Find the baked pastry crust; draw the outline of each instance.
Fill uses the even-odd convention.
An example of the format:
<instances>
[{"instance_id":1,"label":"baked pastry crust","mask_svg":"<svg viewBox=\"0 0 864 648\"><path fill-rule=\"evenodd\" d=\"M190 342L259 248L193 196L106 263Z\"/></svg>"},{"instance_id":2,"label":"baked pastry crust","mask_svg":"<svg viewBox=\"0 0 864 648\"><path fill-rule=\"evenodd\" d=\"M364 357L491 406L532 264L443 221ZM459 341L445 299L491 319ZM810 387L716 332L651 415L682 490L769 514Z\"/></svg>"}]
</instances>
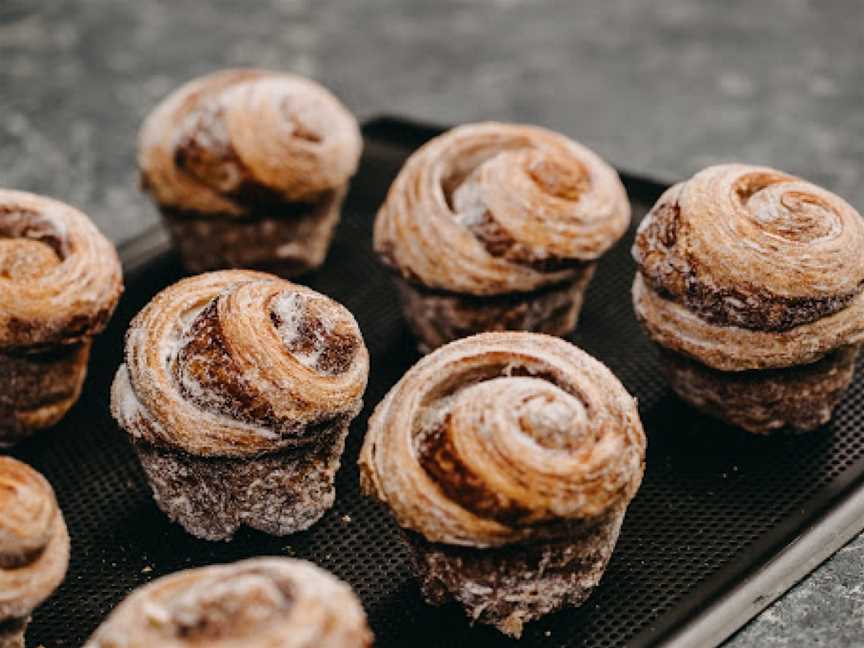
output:
<instances>
[{"instance_id":1,"label":"baked pastry crust","mask_svg":"<svg viewBox=\"0 0 864 648\"><path fill-rule=\"evenodd\" d=\"M139 165L143 187L157 203L188 270L196 272L227 267L244 267L273 271L288 277L318 266L324 261L351 177L355 172L363 145L357 121L344 105L324 87L300 76L257 69L233 69L217 72L189 82L164 99L146 118L139 135Z\"/></svg>"},{"instance_id":2,"label":"baked pastry crust","mask_svg":"<svg viewBox=\"0 0 864 648\"><path fill-rule=\"evenodd\" d=\"M115 418L130 435L159 507L194 536L212 540L228 540L242 524L279 536L308 528L332 506L335 497L334 482L351 420L359 413L368 376L369 356L356 322L348 310L320 293L264 273L236 270L209 273L185 279L159 293L132 321L126 339L125 363L118 370L112 388L111 409Z\"/></svg>"},{"instance_id":3,"label":"baked pastry crust","mask_svg":"<svg viewBox=\"0 0 864 648\"><path fill-rule=\"evenodd\" d=\"M746 371L718 371L678 353L664 350L661 354L661 364L673 389L683 399L698 409L755 434L768 434L784 428L800 432L813 430L829 421L834 408L840 401L853 380L859 346L846 346L830 352L814 363L783 368Z\"/></svg>"},{"instance_id":4,"label":"baked pastry crust","mask_svg":"<svg viewBox=\"0 0 864 648\"><path fill-rule=\"evenodd\" d=\"M473 621L491 624L509 636L520 637L524 624L562 607L581 605L602 577L616 542L626 509L640 484L644 470L645 438L634 400L606 367L582 351L561 339L529 332L484 333L450 343L422 359L390 391L374 412L359 460L363 490L389 506L403 530L423 593L429 603L439 605L454 598Z\"/></svg>"},{"instance_id":5,"label":"baked pastry crust","mask_svg":"<svg viewBox=\"0 0 864 648\"><path fill-rule=\"evenodd\" d=\"M531 291L571 279L581 266L597 259L620 238L630 223L630 208L626 193L615 171L589 149L555 132L532 126L489 122L459 126L423 145L408 159L391 187L375 221L374 247L384 262L406 279L429 288L471 295L494 295Z\"/></svg>"},{"instance_id":6,"label":"baked pastry crust","mask_svg":"<svg viewBox=\"0 0 864 648\"><path fill-rule=\"evenodd\" d=\"M31 351L0 353L0 447L14 444L28 437L35 430L50 427L59 421L79 398L86 375L87 366L92 342L88 340L84 342L57 346L35 352Z\"/></svg>"},{"instance_id":7,"label":"baked pastry crust","mask_svg":"<svg viewBox=\"0 0 864 648\"><path fill-rule=\"evenodd\" d=\"M152 489L155 502L166 515L196 537L214 541L230 539L239 527L244 525L272 535L285 536L310 527L333 506L335 499L334 477L340 465L348 430L348 421L336 421L326 429L316 429L316 441L300 448L290 448L258 457L209 457L205 459L142 441L134 441L133 445Z\"/></svg>"},{"instance_id":8,"label":"baked pastry crust","mask_svg":"<svg viewBox=\"0 0 864 648\"><path fill-rule=\"evenodd\" d=\"M85 648L181 648L190 646L271 648L368 648L373 640L362 606L349 586L327 572L308 562L285 558L256 558L235 563L182 571L159 579L136 590L115 609L85 645Z\"/></svg>"},{"instance_id":9,"label":"baked pastry crust","mask_svg":"<svg viewBox=\"0 0 864 648\"><path fill-rule=\"evenodd\" d=\"M0 292L0 351L41 348L84 341L103 330L122 292L122 277L119 259L113 246L83 213L61 202L26 192L0 189L0 282L5 287Z\"/></svg>"},{"instance_id":10,"label":"baked pastry crust","mask_svg":"<svg viewBox=\"0 0 864 648\"><path fill-rule=\"evenodd\" d=\"M635 401L606 367L576 347L557 338L533 333L510 332L481 334L451 343L420 360L391 390L373 413L359 461L363 490L390 506L400 526L416 531L432 542L479 547L491 547L568 535L568 524L595 518L633 498L643 475L645 440Z\"/></svg>"},{"instance_id":11,"label":"baked pastry crust","mask_svg":"<svg viewBox=\"0 0 864 648\"><path fill-rule=\"evenodd\" d=\"M601 579L613 552L624 517L626 506L621 505L589 523L571 526L566 538L544 542L512 545L492 550L432 543L418 534L406 532L412 564L417 575L424 598L430 605L442 605L453 599L461 603L471 621L493 625L508 636L519 638L526 623L565 607L578 607L584 603Z\"/></svg>"},{"instance_id":12,"label":"baked pastry crust","mask_svg":"<svg viewBox=\"0 0 864 648\"><path fill-rule=\"evenodd\" d=\"M583 302L586 289L596 267L592 264L581 268L576 277L566 282L529 293L512 293L504 295L476 296L428 290L400 278L395 280L406 321L417 339L420 352L425 354L451 341L481 332L494 331L527 331L563 337L572 332L576 326Z\"/></svg>"},{"instance_id":13,"label":"baked pastry crust","mask_svg":"<svg viewBox=\"0 0 864 648\"><path fill-rule=\"evenodd\" d=\"M213 272L185 279L162 291L134 318L127 334L125 362L119 369L112 388L112 412L123 428L138 440L200 456L251 457L316 442L316 430L337 420L350 421L360 410L368 374L368 354L354 317L342 306L317 292L264 273L237 270Z\"/></svg>"},{"instance_id":14,"label":"baked pastry crust","mask_svg":"<svg viewBox=\"0 0 864 648\"><path fill-rule=\"evenodd\" d=\"M0 624L28 619L32 611L49 597L64 579L69 561L69 536L52 488L43 476L27 465L10 457L0 456Z\"/></svg>"},{"instance_id":15,"label":"baked pastry crust","mask_svg":"<svg viewBox=\"0 0 864 648\"><path fill-rule=\"evenodd\" d=\"M640 268L632 289L636 313L654 340L665 347L683 353L715 369L727 371L784 367L813 362L835 348L864 341L864 220L846 201L816 185L767 167L730 164L711 167L668 190L641 223L632 252Z\"/></svg>"},{"instance_id":16,"label":"baked pastry crust","mask_svg":"<svg viewBox=\"0 0 864 648\"><path fill-rule=\"evenodd\" d=\"M325 193L317 203L269 210L270 216L259 216L223 218L193 214L162 207L162 216L187 270L192 273L199 273L216 268L229 267L256 269L287 277L299 274L324 262L334 232L339 222L341 206L347 191L346 187Z\"/></svg>"},{"instance_id":17,"label":"baked pastry crust","mask_svg":"<svg viewBox=\"0 0 864 648\"><path fill-rule=\"evenodd\" d=\"M113 312L122 291L121 266L114 247L83 213L61 202L25 192L0 189L0 446L11 445L28 436L35 430L51 426L61 419L78 399L85 377L92 337L103 330Z\"/></svg>"},{"instance_id":18,"label":"baked pastry crust","mask_svg":"<svg viewBox=\"0 0 864 648\"><path fill-rule=\"evenodd\" d=\"M300 76L257 69L229 69L190 81L165 98L147 117L139 134L139 165L144 186L160 205L197 213L241 216L250 212L250 206L268 202L313 202L321 193L344 185L355 171L362 147L362 142L356 120L337 98L318 83Z\"/></svg>"}]
</instances>

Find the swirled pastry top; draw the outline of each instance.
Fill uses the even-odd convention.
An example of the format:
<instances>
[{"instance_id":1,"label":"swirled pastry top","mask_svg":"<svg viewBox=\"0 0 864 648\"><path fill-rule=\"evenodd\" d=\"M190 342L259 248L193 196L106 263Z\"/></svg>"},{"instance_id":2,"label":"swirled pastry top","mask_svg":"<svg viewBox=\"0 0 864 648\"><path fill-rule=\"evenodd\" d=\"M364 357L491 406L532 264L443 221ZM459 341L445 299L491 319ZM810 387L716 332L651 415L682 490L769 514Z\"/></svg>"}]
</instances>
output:
<instances>
[{"instance_id":1,"label":"swirled pastry top","mask_svg":"<svg viewBox=\"0 0 864 648\"><path fill-rule=\"evenodd\" d=\"M774 169L736 164L709 167L667 191L640 225L633 253L647 282L662 294L682 304L711 323L759 330L782 331L826 317L850 305L864 288L864 220L848 203L829 191Z\"/></svg>"},{"instance_id":2,"label":"swirled pastry top","mask_svg":"<svg viewBox=\"0 0 864 648\"><path fill-rule=\"evenodd\" d=\"M143 185L160 205L199 213L242 216L254 205L266 203L315 201L322 193L343 186L355 172L363 143L355 118L337 98L316 82L294 75L254 69L232 69L213 73L185 84L167 97L146 118L139 135L139 164Z\"/></svg>"},{"instance_id":3,"label":"swirled pastry top","mask_svg":"<svg viewBox=\"0 0 864 648\"><path fill-rule=\"evenodd\" d=\"M118 371L112 390L112 411L117 421L134 437L199 455L226 456L249 456L316 442L316 430L338 418L352 419L360 409L368 375L368 354L356 321L347 309L318 292L264 273L234 270L208 273L185 279L159 293L133 320L126 337L125 362Z\"/></svg>"},{"instance_id":4,"label":"swirled pastry top","mask_svg":"<svg viewBox=\"0 0 864 648\"><path fill-rule=\"evenodd\" d=\"M629 502L641 483L646 442L635 401L605 365L561 339L529 332L484 333L448 344L420 360L389 392L372 416L360 459L363 490L389 505L401 526L417 531L433 542L478 546L494 546L566 533L568 521L593 519Z\"/></svg>"},{"instance_id":5,"label":"swirled pastry top","mask_svg":"<svg viewBox=\"0 0 864 648\"><path fill-rule=\"evenodd\" d=\"M391 188L377 216L374 233L375 248L384 262L411 280L431 288L480 295L526 292L568 279L579 265L596 260L622 236L631 221L628 197L615 171L587 148L555 132L531 126L489 122L457 127L425 144L408 159Z\"/></svg>"},{"instance_id":6,"label":"swirled pastry top","mask_svg":"<svg viewBox=\"0 0 864 648\"><path fill-rule=\"evenodd\" d=\"M122 291L122 275L119 259L113 246L83 213L61 202L26 192L0 189L0 348L37 346L73 342L102 331L113 311Z\"/></svg>"},{"instance_id":7,"label":"swirled pastry top","mask_svg":"<svg viewBox=\"0 0 864 648\"><path fill-rule=\"evenodd\" d=\"M864 220L847 202L822 188L770 168L730 164L708 168L665 192L641 224L632 250L641 274L633 288L637 312L657 340L723 370L783 366L813 360L832 348L857 341L864 335Z\"/></svg>"},{"instance_id":8,"label":"swirled pastry top","mask_svg":"<svg viewBox=\"0 0 864 648\"><path fill-rule=\"evenodd\" d=\"M69 558L69 539L66 527L52 488L43 476L27 465L10 457L1 456L0 461L0 624L5 619L26 617L40 604L51 595L65 577Z\"/></svg>"},{"instance_id":9,"label":"swirled pastry top","mask_svg":"<svg viewBox=\"0 0 864 648\"><path fill-rule=\"evenodd\" d=\"M136 590L119 605L86 644L84 648L185 648L189 647L232 648L368 648L373 643L362 606L349 586L325 571L308 562L285 558L256 558L235 563L182 571L159 579Z\"/></svg>"}]
</instances>

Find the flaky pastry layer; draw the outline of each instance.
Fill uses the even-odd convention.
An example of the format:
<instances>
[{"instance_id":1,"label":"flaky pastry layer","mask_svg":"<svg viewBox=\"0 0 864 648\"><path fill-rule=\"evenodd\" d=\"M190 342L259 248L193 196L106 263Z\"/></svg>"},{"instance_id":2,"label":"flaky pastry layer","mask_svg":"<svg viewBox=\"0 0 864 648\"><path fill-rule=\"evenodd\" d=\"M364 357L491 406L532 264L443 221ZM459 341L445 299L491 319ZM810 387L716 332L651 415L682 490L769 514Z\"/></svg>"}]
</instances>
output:
<instances>
[{"instance_id":1,"label":"flaky pastry layer","mask_svg":"<svg viewBox=\"0 0 864 648\"><path fill-rule=\"evenodd\" d=\"M252 456L316 442L318 430L330 427L336 420L350 421L360 410L369 368L368 353L356 322L348 310L320 293L264 273L235 270L208 273L185 279L159 293L132 321L126 338L125 363L119 369L112 388L112 414L132 437L202 456Z\"/></svg>"},{"instance_id":2,"label":"flaky pastry layer","mask_svg":"<svg viewBox=\"0 0 864 648\"><path fill-rule=\"evenodd\" d=\"M214 648L369 648L373 639L361 604L349 586L327 572L308 562L285 558L256 558L235 563L182 571L159 579L136 590L116 608L85 645L85 648L180 648L205 645Z\"/></svg>"},{"instance_id":3,"label":"flaky pastry layer","mask_svg":"<svg viewBox=\"0 0 864 648\"><path fill-rule=\"evenodd\" d=\"M421 360L394 386L372 415L360 459L362 488L391 508L400 526L417 531L429 541L468 546L498 546L532 539L568 536L568 523L579 523L603 514L612 507L626 505L638 489L643 473L645 438L634 400L605 366L571 344L555 337L523 332L484 333L445 345Z\"/></svg>"},{"instance_id":4,"label":"flaky pastry layer","mask_svg":"<svg viewBox=\"0 0 864 648\"><path fill-rule=\"evenodd\" d=\"M65 577L69 559L69 535L52 488L42 475L27 465L10 457L0 456L0 622L7 619L26 618L39 605L53 593Z\"/></svg>"},{"instance_id":5,"label":"flaky pastry layer","mask_svg":"<svg viewBox=\"0 0 864 648\"><path fill-rule=\"evenodd\" d=\"M408 159L389 191L375 221L374 246L383 261L407 279L431 288L476 295L487 295L529 291L569 279L580 265L596 260L621 237L631 220L627 195L615 171L590 150L560 134L539 127L489 122L459 126L425 144Z\"/></svg>"},{"instance_id":6,"label":"flaky pastry layer","mask_svg":"<svg viewBox=\"0 0 864 648\"><path fill-rule=\"evenodd\" d=\"M101 331L113 312L122 290L121 266L115 248L83 213L59 201L25 192L0 189L0 349L47 346L80 341Z\"/></svg>"},{"instance_id":7,"label":"flaky pastry layer","mask_svg":"<svg viewBox=\"0 0 864 648\"><path fill-rule=\"evenodd\" d=\"M218 72L191 81L170 94L149 114L140 131L138 161L144 187L161 206L206 215L243 216L268 205L275 206L285 202L316 203L323 193L344 186L355 171L363 145L356 119L336 97L320 84L299 76L256 69L232 69Z\"/></svg>"}]
</instances>

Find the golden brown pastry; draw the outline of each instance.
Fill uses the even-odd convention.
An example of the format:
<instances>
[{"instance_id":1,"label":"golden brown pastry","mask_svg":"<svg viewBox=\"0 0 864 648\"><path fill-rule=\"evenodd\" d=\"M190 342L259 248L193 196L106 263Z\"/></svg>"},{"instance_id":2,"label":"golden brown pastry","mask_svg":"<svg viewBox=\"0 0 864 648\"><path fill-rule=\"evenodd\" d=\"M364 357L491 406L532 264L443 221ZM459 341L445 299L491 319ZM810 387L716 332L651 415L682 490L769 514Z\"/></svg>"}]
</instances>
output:
<instances>
[{"instance_id":1,"label":"golden brown pastry","mask_svg":"<svg viewBox=\"0 0 864 648\"><path fill-rule=\"evenodd\" d=\"M627 506L640 485L644 467L645 439L635 401L606 367L577 348L558 338L526 332L484 333L450 343L422 359L399 381L374 411L360 457L361 483L366 493L386 504L406 533L425 598L434 605L455 598L474 621L492 624L508 635L519 636L525 623L562 607L581 605L600 579L614 547Z\"/></svg>"},{"instance_id":2,"label":"golden brown pastry","mask_svg":"<svg viewBox=\"0 0 864 648\"><path fill-rule=\"evenodd\" d=\"M669 365L673 388L687 401L754 432L766 432L787 425L805 431L826 422L836 401L851 381L854 350L840 351L843 347L858 346L864 337L864 220L846 201L818 186L771 168L729 164L710 167L665 192L640 226L632 252L639 268L632 290L637 317L653 340L670 352L684 355L696 362ZM806 381L813 416L801 416L801 391L788 388L790 381ZM773 373L752 374L769 368Z\"/></svg>"},{"instance_id":3,"label":"golden brown pastry","mask_svg":"<svg viewBox=\"0 0 864 648\"><path fill-rule=\"evenodd\" d=\"M113 312L122 290L121 268L115 249L83 213L58 201L24 192L0 189L0 446L11 445L37 430L57 423L78 399L85 376L92 338L104 329Z\"/></svg>"},{"instance_id":4,"label":"golden brown pastry","mask_svg":"<svg viewBox=\"0 0 864 648\"><path fill-rule=\"evenodd\" d=\"M562 335L574 328L582 297L596 262L625 232L631 219L628 198L616 172L591 151L564 136L538 127L490 122L460 126L426 143L408 159L389 191L375 221L374 244L379 257L399 276L406 316L424 351L466 334L501 329L532 330Z\"/></svg>"},{"instance_id":5,"label":"golden brown pastry","mask_svg":"<svg viewBox=\"0 0 864 648\"><path fill-rule=\"evenodd\" d=\"M206 539L229 539L242 524L279 536L305 529L319 519L334 501L334 476L339 464L350 422L360 411L368 374L368 354L355 319L344 307L314 291L264 273L237 270L208 273L183 280L159 293L132 321L126 339L125 362L118 371L112 389L112 414L131 437L159 507L192 534Z\"/></svg>"},{"instance_id":6,"label":"golden brown pastry","mask_svg":"<svg viewBox=\"0 0 864 648\"><path fill-rule=\"evenodd\" d=\"M68 565L70 544L67 529L51 486L43 476L25 464L10 457L0 456L0 648L23 648L25 630L33 610L44 602L56 589L64 579Z\"/></svg>"},{"instance_id":7,"label":"golden brown pastry","mask_svg":"<svg viewBox=\"0 0 864 648\"><path fill-rule=\"evenodd\" d=\"M293 275L316 267L323 263L351 176L355 173L363 144L355 118L335 96L314 81L290 74L252 69L233 69L213 73L185 84L162 101L145 120L139 136L139 165L143 186L156 202L188 269L193 272L230 267L249 267Z\"/></svg>"},{"instance_id":8,"label":"golden brown pastry","mask_svg":"<svg viewBox=\"0 0 864 648\"><path fill-rule=\"evenodd\" d=\"M205 646L215 648L370 648L373 640L362 606L349 586L324 570L304 561L285 558L256 558L229 564L186 570L159 579L136 590L116 608L85 645L86 648L180 648Z\"/></svg>"}]
</instances>

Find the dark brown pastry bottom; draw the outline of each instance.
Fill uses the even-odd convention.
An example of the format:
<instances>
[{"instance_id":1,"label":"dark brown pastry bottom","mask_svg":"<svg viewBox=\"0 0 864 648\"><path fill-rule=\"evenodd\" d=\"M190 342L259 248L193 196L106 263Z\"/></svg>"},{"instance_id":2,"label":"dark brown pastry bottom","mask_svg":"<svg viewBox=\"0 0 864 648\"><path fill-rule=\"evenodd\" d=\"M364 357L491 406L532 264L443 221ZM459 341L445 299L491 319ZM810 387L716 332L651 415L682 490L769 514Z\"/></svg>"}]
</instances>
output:
<instances>
[{"instance_id":1,"label":"dark brown pastry bottom","mask_svg":"<svg viewBox=\"0 0 864 648\"><path fill-rule=\"evenodd\" d=\"M287 204L267 210L267 214L241 218L184 212L168 208L162 208L162 216L187 270L192 273L229 268L246 268L270 272L285 277L294 276L319 267L324 261L336 226L347 187L327 193L319 202L312 204Z\"/></svg>"},{"instance_id":2,"label":"dark brown pastry bottom","mask_svg":"<svg viewBox=\"0 0 864 648\"><path fill-rule=\"evenodd\" d=\"M847 346L834 351L815 363L779 369L727 372L715 370L682 355L663 349L661 353L662 364L674 391L685 401L702 411L755 434L767 434L783 428L804 432L812 430L828 422L835 406L839 403L853 379L858 346Z\"/></svg>"},{"instance_id":3,"label":"dark brown pastry bottom","mask_svg":"<svg viewBox=\"0 0 864 648\"><path fill-rule=\"evenodd\" d=\"M13 445L36 431L56 424L78 400L86 374L91 344L90 340L80 343L32 352L14 352L0 353L0 447Z\"/></svg>"},{"instance_id":4,"label":"dark brown pastry bottom","mask_svg":"<svg viewBox=\"0 0 864 648\"><path fill-rule=\"evenodd\" d=\"M575 329L586 289L594 270L594 263L581 269L577 277L569 282L529 293L516 293L483 297L428 290L397 277L396 281L406 321L417 339L420 352L427 353L451 341L486 331L530 331L563 337Z\"/></svg>"},{"instance_id":5,"label":"dark brown pastry bottom","mask_svg":"<svg viewBox=\"0 0 864 648\"><path fill-rule=\"evenodd\" d=\"M334 481L344 447L348 426L343 423L336 431L310 447L296 448L255 458L203 458L137 441L135 448L153 492L157 505L170 519L181 524L191 535L208 540L229 540L242 524L276 536L284 536L310 527L332 506L335 499Z\"/></svg>"},{"instance_id":6,"label":"dark brown pastry bottom","mask_svg":"<svg viewBox=\"0 0 864 648\"><path fill-rule=\"evenodd\" d=\"M521 636L524 624L565 607L576 607L582 605L602 577L616 544L626 507L621 507L589 525L574 529L571 537L551 542L483 549L430 543L417 533L408 531L404 533L411 551L411 557L424 598L430 604L439 606L453 599L460 603L472 621L492 625L505 634L517 638Z\"/></svg>"},{"instance_id":7,"label":"dark brown pastry bottom","mask_svg":"<svg viewBox=\"0 0 864 648\"><path fill-rule=\"evenodd\" d=\"M0 648L25 648L24 635L29 622L29 618L15 618L0 621Z\"/></svg>"}]
</instances>

